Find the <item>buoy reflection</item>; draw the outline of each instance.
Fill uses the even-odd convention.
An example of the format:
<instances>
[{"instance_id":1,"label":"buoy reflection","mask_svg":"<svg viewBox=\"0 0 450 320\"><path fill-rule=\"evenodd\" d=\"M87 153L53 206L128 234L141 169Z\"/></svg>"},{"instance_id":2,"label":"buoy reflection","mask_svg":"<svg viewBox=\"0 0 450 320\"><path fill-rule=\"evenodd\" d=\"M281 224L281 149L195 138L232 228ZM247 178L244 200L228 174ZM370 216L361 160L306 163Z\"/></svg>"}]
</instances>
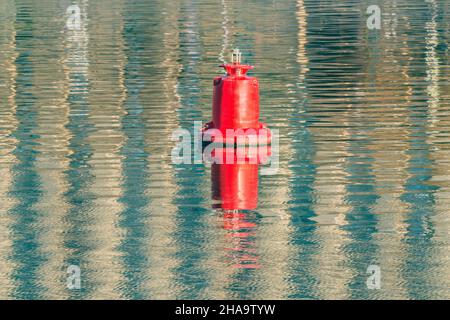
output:
<instances>
[{"instance_id":1,"label":"buoy reflection","mask_svg":"<svg viewBox=\"0 0 450 320\"><path fill-rule=\"evenodd\" d=\"M244 150L237 148L217 148L213 151L215 160L223 160L211 165L212 197L212 208L220 210L223 227L227 232L226 250L228 251L233 267L253 269L259 268L258 256L255 242L257 225L253 220L251 211L256 209L258 204L258 169L261 164L267 163L271 154L271 150L270 146L250 146Z\"/></svg>"}]
</instances>

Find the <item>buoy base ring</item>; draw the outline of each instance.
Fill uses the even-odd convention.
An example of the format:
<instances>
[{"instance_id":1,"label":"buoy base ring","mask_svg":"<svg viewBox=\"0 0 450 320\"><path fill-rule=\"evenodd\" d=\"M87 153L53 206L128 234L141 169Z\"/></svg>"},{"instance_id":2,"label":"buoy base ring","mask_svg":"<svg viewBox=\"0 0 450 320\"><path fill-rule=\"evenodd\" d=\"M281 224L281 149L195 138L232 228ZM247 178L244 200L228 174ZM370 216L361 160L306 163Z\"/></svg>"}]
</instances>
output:
<instances>
[{"instance_id":1,"label":"buoy base ring","mask_svg":"<svg viewBox=\"0 0 450 320\"><path fill-rule=\"evenodd\" d=\"M258 128L250 128L224 129L214 128L212 121L203 126L202 131L202 135L203 147L213 142L218 146L227 147L246 147L269 146L271 145L272 133L265 123L260 123Z\"/></svg>"}]
</instances>

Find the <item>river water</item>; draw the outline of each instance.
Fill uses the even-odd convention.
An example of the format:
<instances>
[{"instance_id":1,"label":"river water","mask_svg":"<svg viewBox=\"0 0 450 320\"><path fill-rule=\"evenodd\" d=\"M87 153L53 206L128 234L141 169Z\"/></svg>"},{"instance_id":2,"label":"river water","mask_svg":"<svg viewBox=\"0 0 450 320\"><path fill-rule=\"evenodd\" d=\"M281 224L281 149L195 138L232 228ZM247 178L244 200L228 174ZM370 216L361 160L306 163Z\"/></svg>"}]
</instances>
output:
<instances>
[{"instance_id":1,"label":"river water","mask_svg":"<svg viewBox=\"0 0 450 320\"><path fill-rule=\"evenodd\" d=\"M253 1L174 0L132 1L0 0L0 298L37 299L266 299L450 299L450 121L449 50L450 2L442 0L340 1L331 0ZM275 174L259 176L258 208L229 215L212 207L211 168L204 164L176 164L171 160L172 132L179 127L192 130L194 121L208 122L211 118L212 79L224 72L216 66L228 60L231 49L240 47L245 62L256 66L249 74L260 78L261 120L279 132L279 168ZM381 29L368 29L366 9L377 4L381 10ZM80 287L67 287L69 265L80 269ZM377 270L379 289L367 285L371 270ZM68 23L68 14L79 15Z\"/></svg>"}]
</instances>

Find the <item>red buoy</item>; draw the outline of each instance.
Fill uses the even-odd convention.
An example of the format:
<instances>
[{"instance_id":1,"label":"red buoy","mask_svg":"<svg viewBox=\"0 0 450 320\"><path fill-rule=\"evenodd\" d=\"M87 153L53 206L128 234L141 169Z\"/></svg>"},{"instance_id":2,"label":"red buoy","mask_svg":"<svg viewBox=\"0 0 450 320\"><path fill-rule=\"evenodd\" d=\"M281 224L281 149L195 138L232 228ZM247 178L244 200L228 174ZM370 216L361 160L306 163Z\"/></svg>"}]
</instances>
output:
<instances>
[{"instance_id":1,"label":"red buoy","mask_svg":"<svg viewBox=\"0 0 450 320\"><path fill-rule=\"evenodd\" d=\"M207 124L203 130L203 141L215 142L216 147L211 154L218 162L213 163L211 171L213 207L228 211L237 210L251 210L256 209L258 196L258 165L267 163L271 154L270 144L271 140L270 130L263 124L259 122L259 84L258 79L247 75L247 71L253 68L253 66L241 64L241 55L239 50L233 50L232 63L223 65L227 75L216 77L214 80L212 121Z\"/></svg>"},{"instance_id":2,"label":"red buoy","mask_svg":"<svg viewBox=\"0 0 450 320\"><path fill-rule=\"evenodd\" d=\"M204 129L204 133L209 129L218 129L221 134L219 137L214 133L210 134L214 136L213 141L226 143L227 142L237 144L238 138L242 138L242 144L253 145L265 145L270 144L271 137L270 131L264 124L259 122L259 83L258 79L247 75L247 71L254 68L253 66L240 63L241 59L241 55L240 51L236 49L232 55L232 63L221 65L226 71L226 75L216 77L213 82L214 87L213 92L212 121L208 123ZM228 128L235 131L232 133L227 132Z\"/></svg>"}]
</instances>

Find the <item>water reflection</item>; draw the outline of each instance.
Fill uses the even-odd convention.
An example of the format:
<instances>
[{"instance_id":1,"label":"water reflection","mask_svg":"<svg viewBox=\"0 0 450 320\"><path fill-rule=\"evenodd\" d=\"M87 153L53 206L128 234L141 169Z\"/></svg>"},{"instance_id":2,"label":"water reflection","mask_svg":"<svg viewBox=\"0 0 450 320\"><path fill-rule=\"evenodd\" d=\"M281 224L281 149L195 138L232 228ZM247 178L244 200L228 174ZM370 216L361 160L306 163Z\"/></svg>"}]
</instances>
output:
<instances>
[{"instance_id":1,"label":"water reflection","mask_svg":"<svg viewBox=\"0 0 450 320\"><path fill-rule=\"evenodd\" d=\"M148 140L147 150L150 156L148 179L145 183L148 189L143 195L152 197L147 207L150 215L146 223L149 233L149 239L146 239L146 251L145 255L149 261L147 273L149 297L161 299L177 297L182 289L180 284L177 280L176 270L181 262L177 255L180 249L176 239L178 210L174 198L178 192L177 179L169 157L173 143L170 139L172 127L179 126L177 110L181 108L181 98L178 90L181 67L178 61L179 57L179 29L177 19L179 15L179 6L173 3L156 4L151 8L152 12L160 9L165 12L162 33L162 37L157 40L161 42L162 53L157 51L153 54L149 62L156 65L160 62L165 71L163 77L160 82L160 73L154 73L148 82L151 86L151 90L146 90L143 82L140 89L146 91L143 106L146 113L146 119L157 119L157 121L151 121L146 125L148 132ZM162 105L161 109L148 108L148 104L153 105ZM141 68L140 79L147 76L145 70ZM134 38L134 33L129 33L130 40ZM164 207L164 214L160 211ZM146 41L155 41L153 38ZM141 61L137 57L136 62ZM137 99L140 94L136 94Z\"/></svg>"},{"instance_id":2,"label":"water reflection","mask_svg":"<svg viewBox=\"0 0 450 320\"><path fill-rule=\"evenodd\" d=\"M299 0L264 3L224 1L98 1L0 1L0 176L0 298L444 298L448 298L450 178L448 78L448 1L379 1L383 15L381 31L366 29L366 1ZM246 63L257 65L253 74L260 78L262 121L280 131L280 168L276 175L259 177L249 192L248 210L222 212L211 207L211 175L221 171L204 165L175 165L170 161L172 129L180 127L192 129L193 122L210 120L212 79L220 70L216 68L234 46L244 51ZM80 265L82 272L82 290L66 289L66 271L69 264ZM368 290L366 269L373 263L382 269L382 290ZM74 30L66 27L66 8L73 3L80 8L80 26ZM213 195L224 204L229 191Z\"/></svg>"},{"instance_id":3,"label":"water reflection","mask_svg":"<svg viewBox=\"0 0 450 320\"><path fill-rule=\"evenodd\" d=\"M47 49L43 50L38 47L32 48L34 52L31 67L35 70L32 79L32 93L36 100L35 104L36 112L33 132L36 136L34 149L35 155L34 169L41 194L31 209L41 213L51 212L52 214L39 214L37 222L41 227L40 231L36 236L39 252L43 260L37 270L37 280L44 290L41 298L67 298L67 292L64 287L66 277L63 272L67 256L64 243L64 234L68 226L66 219L70 206L65 196L68 189L68 184L65 173L69 166L69 156L71 152L69 148L70 133L66 127L69 121L69 113L67 75L61 62L61 45L64 39L59 29L50 29L50 23L40 22L41 27L46 29L50 38ZM43 11L49 8L37 8L33 9L39 17ZM42 68L41 59L45 59L49 62L47 68ZM51 15L57 15L55 8Z\"/></svg>"},{"instance_id":4,"label":"water reflection","mask_svg":"<svg viewBox=\"0 0 450 320\"><path fill-rule=\"evenodd\" d=\"M262 156L263 152L268 150L268 148L249 147L244 148L240 151L234 148L219 148L215 149L215 155L222 159L221 163L213 163L211 167L212 203L212 207L217 209L223 221L223 228L228 231L225 235L228 240L226 243L227 259L231 267L240 268L259 268L257 251L255 245L256 223L248 221L247 212L250 210L255 210L258 205L258 168L260 165L257 158L253 159L251 155L258 157ZM248 152L250 157L243 157L244 152Z\"/></svg>"},{"instance_id":5,"label":"water reflection","mask_svg":"<svg viewBox=\"0 0 450 320\"><path fill-rule=\"evenodd\" d=\"M123 21L115 24L110 23L115 14L123 15L124 2L118 1L114 3L114 11L105 9L110 4L89 3L89 14L96 19L89 19L89 28L94 30L98 28L102 31L89 36L89 65L95 65L95 74L93 69L89 68L89 84L88 103L90 107L87 119L92 128L86 139L91 151L87 164L91 178L90 184L86 187L89 194L92 198L91 209L87 216L89 220L87 225L88 235L86 239L90 248L86 255L83 267L91 271L88 275L93 290L89 293L89 298L119 298L123 296L120 287L123 280L123 272L121 254L117 249L123 239L123 230L119 223L124 204L119 200L123 195L123 157L120 153L126 140L122 128L121 119L125 114L124 105L127 95L125 84L124 71L126 60L124 53L123 30ZM105 57L101 54L106 51L112 51L108 48L114 48L114 53Z\"/></svg>"},{"instance_id":6,"label":"water reflection","mask_svg":"<svg viewBox=\"0 0 450 320\"><path fill-rule=\"evenodd\" d=\"M446 144L446 140L442 133L448 128L449 122L448 101L444 98L441 103L441 77L442 73L441 69L442 65L438 54L439 38L438 25L437 21L438 17L438 3L435 1L429 1L429 8L431 15L430 20L426 23L427 35L426 39L427 47L426 53L427 71L427 78L428 112L427 116L428 120L427 141L434 151L431 156L432 161L436 164L432 170L432 176L430 179L434 185L438 187L434 196L434 212L430 219L434 229L435 238L434 241L437 245L434 257L435 260L439 261L436 267L436 272L432 278L433 286L438 286L449 287L450 285L448 274L448 268L447 264L450 259L450 254L446 247L445 240L449 234L449 226L448 209L450 206L450 192L449 174L450 150Z\"/></svg>"}]
</instances>

